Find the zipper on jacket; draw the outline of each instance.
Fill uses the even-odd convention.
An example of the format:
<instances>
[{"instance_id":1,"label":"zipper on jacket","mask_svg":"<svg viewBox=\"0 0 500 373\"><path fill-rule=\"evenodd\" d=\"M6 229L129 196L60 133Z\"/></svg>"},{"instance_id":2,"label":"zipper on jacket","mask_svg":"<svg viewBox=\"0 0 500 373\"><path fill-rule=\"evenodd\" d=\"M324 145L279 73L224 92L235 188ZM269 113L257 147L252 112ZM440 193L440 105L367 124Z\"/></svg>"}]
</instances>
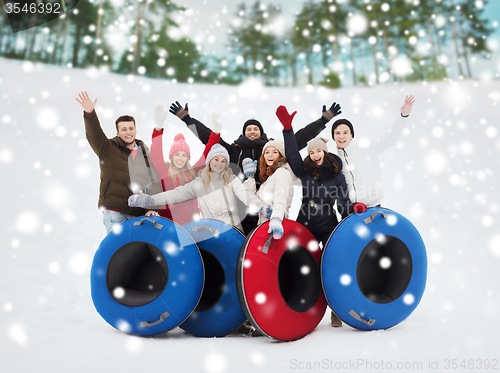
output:
<instances>
[{"instance_id":1,"label":"zipper on jacket","mask_svg":"<svg viewBox=\"0 0 500 373\"><path fill-rule=\"evenodd\" d=\"M349 166L349 171L352 177L353 182L353 186L355 193L355 201L358 202L357 194L357 190L355 186L355 183L354 176L351 169L350 165L347 158L348 158L348 156L345 150L346 149L342 149L344 153L344 157L348 166Z\"/></svg>"}]
</instances>

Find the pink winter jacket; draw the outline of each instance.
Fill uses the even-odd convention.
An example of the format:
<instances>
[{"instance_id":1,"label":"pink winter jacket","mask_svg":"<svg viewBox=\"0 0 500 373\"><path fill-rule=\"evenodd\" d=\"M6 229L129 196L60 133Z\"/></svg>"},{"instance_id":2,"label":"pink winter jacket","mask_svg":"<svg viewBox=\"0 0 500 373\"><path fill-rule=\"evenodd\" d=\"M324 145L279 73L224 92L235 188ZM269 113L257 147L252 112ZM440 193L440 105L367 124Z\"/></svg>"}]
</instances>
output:
<instances>
[{"instance_id":1,"label":"pink winter jacket","mask_svg":"<svg viewBox=\"0 0 500 373\"><path fill-rule=\"evenodd\" d=\"M166 165L163 155L163 130L159 131L154 129L152 134L151 159L158 174L161 180L163 191L171 190L181 185L178 174L174 183L169 175L170 165ZM180 225L183 225L194 220L194 216L201 216L196 198L182 202L164 206L157 211L161 216L167 218ZM205 159L212 146L220 141L220 134L215 134L213 131L202 155L193 167L196 173L205 167ZM186 183L193 180L184 169Z\"/></svg>"}]
</instances>

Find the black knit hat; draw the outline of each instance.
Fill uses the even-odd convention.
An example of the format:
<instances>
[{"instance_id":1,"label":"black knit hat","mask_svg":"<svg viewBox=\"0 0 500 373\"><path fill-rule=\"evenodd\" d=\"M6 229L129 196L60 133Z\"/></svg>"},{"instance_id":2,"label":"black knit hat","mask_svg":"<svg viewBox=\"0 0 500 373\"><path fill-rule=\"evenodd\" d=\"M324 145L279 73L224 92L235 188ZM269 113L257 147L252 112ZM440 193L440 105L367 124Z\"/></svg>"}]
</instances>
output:
<instances>
[{"instance_id":1,"label":"black knit hat","mask_svg":"<svg viewBox=\"0 0 500 373\"><path fill-rule=\"evenodd\" d=\"M260 129L261 135L264 134L264 131L262 126L259 121L258 121L255 119L249 119L244 123L242 131L243 135L245 135L245 131L248 126L250 125L254 125L258 127Z\"/></svg>"},{"instance_id":2,"label":"black knit hat","mask_svg":"<svg viewBox=\"0 0 500 373\"><path fill-rule=\"evenodd\" d=\"M353 126L350 121L349 121L346 119L339 119L333 123L331 132L332 134L332 138L334 138L334 131L338 126L343 124L347 125L350 129L353 139L354 137L354 131Z\"/></svg>"}]
</instances>

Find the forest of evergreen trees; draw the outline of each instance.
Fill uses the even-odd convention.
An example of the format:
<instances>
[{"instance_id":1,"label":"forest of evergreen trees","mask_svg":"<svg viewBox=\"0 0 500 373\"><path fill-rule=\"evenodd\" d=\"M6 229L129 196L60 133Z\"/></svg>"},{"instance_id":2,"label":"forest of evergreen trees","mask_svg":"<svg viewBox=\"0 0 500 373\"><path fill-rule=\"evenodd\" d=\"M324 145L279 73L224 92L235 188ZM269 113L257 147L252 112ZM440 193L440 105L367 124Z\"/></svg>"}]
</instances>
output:
<instances>
[{"instance_id":1,"label":"forest of evergreen trees","mask_svg":"<svg viewBox=\"0 0 500 373\"><path fill-rule=\"evenodd\" d=\"M0 57L82 68L93 66L122 74L138 74L161 79L174 79L180 82L197 82L237 84L249 77L258 77L267 85L285 86L308 84L320 84L333 88L345 85L373 85L387 82L437 80L475 77L471 62L474 57L489 58L487 39L494 30L484 14L488 1L452 0L328 0L305 2L289 29L281 30L278 22L283 18L281 8L276 5L263 5L257 0L251 7L241 3L232 17L227 34L226 55L216 56L202 52L202 48L187 38L173 39L168 30L179 27L173 15L186 10L181 4L163 0L127 0L118 8L112 0L80 0L77 6L62 17L30 29L13 33L4 6L0 7ZM128 48L108 37L114 33L126 35L132 46Z\"/></svg>"}]
</instances>

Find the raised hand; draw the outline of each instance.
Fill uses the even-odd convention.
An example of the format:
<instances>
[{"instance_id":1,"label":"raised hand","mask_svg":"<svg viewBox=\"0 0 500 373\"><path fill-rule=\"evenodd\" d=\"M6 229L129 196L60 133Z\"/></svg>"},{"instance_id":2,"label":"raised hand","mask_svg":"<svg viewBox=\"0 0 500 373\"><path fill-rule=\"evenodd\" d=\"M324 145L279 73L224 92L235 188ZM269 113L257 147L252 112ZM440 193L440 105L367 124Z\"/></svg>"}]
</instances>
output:
<instances>
[{"instance_id":1,"label":"raised hand","mask_svg":"<svg viewBox=\"0 0 500 373\"><path fill-rule=\"evenodd\" d=\"M323 105L322 113L322 117L323 117L328 121L329 121L341 113L341 106L335 102L334 102L328 110L326 109L326 105Z\"/></svg>"},{"instance_id":2,"label":"raised hand","mask_svg":"<svg viewBox=\"0 0 500 373\"><path fill-rule=\"evenodd\" d=\"M291 124L293 119L297 112L298 111L295 111L290 115L287 110L285 106L282 105L277 108L276 113L276 114L279 119L285 130L289 130L293 128Z\"/></svg>"},{"instance_id":3,"label":"raised hand","mask_svg":"<svg viewBox=\"0 0 500 373\"><path fill-rule=\"evenodd\" d=\"M164 121L167 115L167 111L165 111L164 106L160 104L157 104L155 108L155 128L162 129L163 129L164 125Z\"/></svg>"},{"instance_id":4,"label":"raised hand","mask_svg":"<svg viewBox=\"0 0 500 373\"><path fill-rule=\"evenodd\" d=\"M246 158L242 160L242 165L243 171L244 173L247 178L254 177L257 169L257 160L254 160L254 161L250 158Z\"/></svg>"},{"instance_id":5,"label":"raised hand","mask_svg":"<svg viewBox=\"0 0 500 373\"><path fill-rule=\"evenodd\" d=\"M76 99L80 104L85 112L89 113L89 114L93 112L97 101L97 99L96 99L92 102L87 92L83 91L85 92L82 92L78 95L80 99L80 101L77 97Z\"/></svg>"},{"instance_id":6,"label":"raised hand","mask_svg":"<svg viewBox=\"0 0 500 373\"><path fill-rule=\"evenodd\" d=\"M412 95L408 96L406 96L403 106L401 108L401 115L405 117L409 116L410 113L412 109L412 106L415 101L414 96Z\"/></svg>"},{"instance_id":7,"label":"raised hand","mask_svg":"<svg viewBox=\"0 0 500 373\"><path fill-rule=\"evenodd\" d=\"M182 106L177 100L175 103L172 103L169 109L169 113L170 112L178 117L182 120L187 116L189 115L188 106L188 105L186 102L184 109Z\"/></svg>"},{"instance_id":8,"label":"raised hand","mask_svg":"<svg viewBox=\"0 0 500 373\"><path fill-rule=\"evenodd\" d=\"M215 133L221 134L220 133L223 125L219 115L216 113L215 112L212 116L213 127L212 130Z\"/></svg>"}]
</instances>

